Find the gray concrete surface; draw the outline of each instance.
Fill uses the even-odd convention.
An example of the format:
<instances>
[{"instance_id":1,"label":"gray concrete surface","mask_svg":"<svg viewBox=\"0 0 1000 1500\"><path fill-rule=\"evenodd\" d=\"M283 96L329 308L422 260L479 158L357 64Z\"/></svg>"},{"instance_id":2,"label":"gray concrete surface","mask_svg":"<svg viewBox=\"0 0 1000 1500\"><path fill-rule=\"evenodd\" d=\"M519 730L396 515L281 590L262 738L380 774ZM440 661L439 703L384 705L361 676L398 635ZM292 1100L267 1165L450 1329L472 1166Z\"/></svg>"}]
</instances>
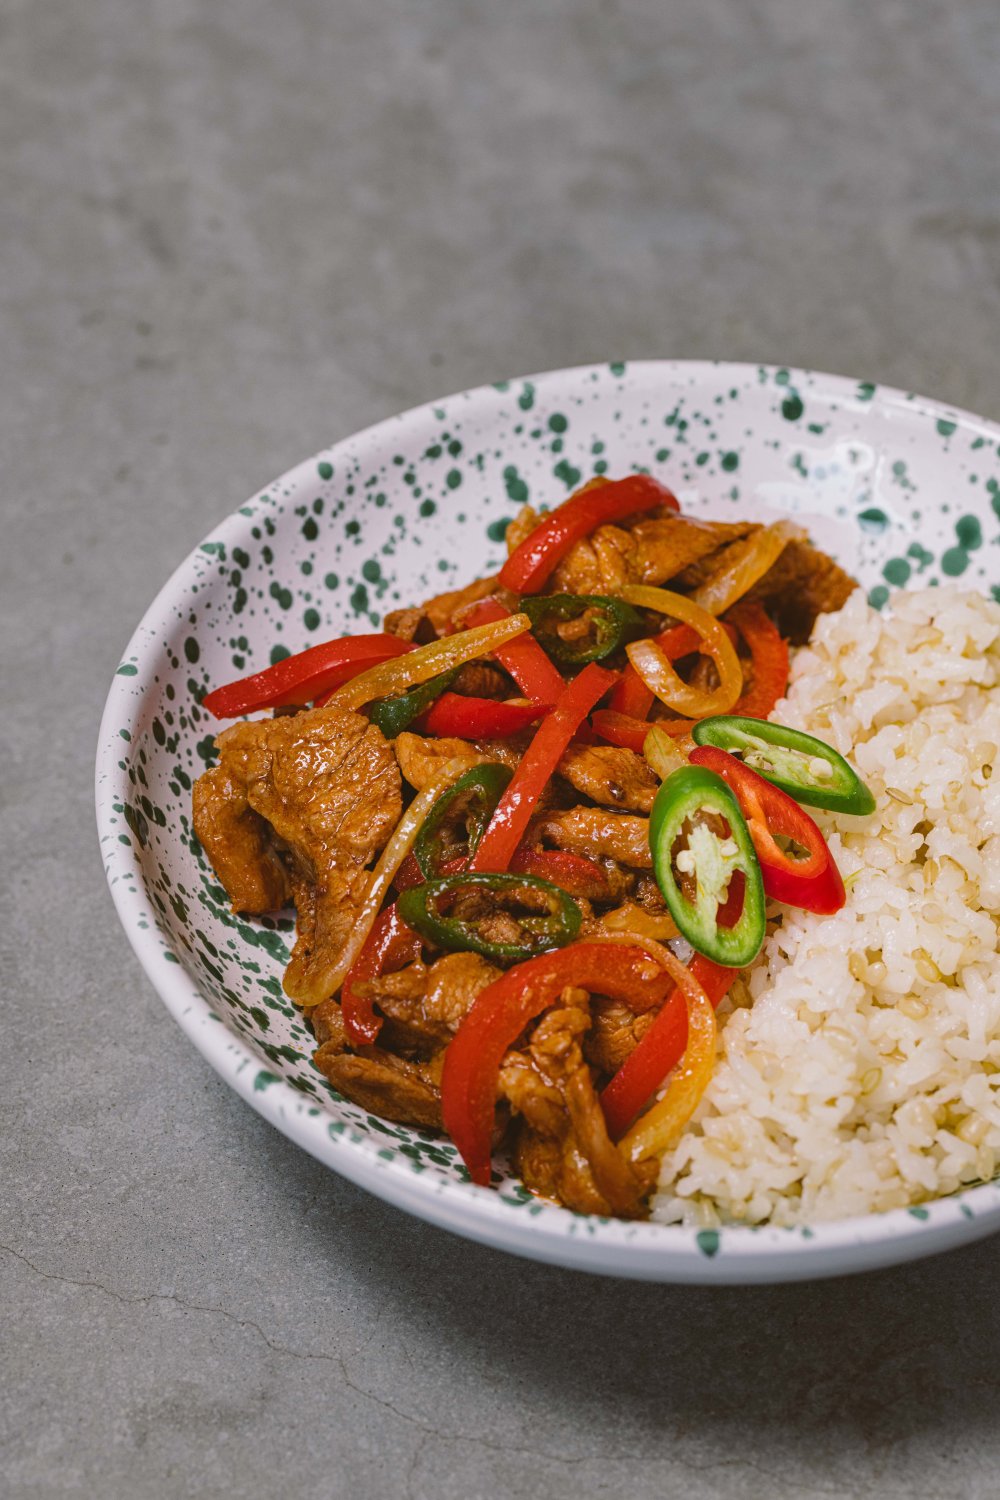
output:
<instances>
[{"instance_id":1,"label":"gray concrete surface","mask_svg":"<svg viewBox=\"0 0 1000 1500\"><path fill-rule=\"evenodd\" d=\"M595 1280L514 1261L418 1225L340 1181L286 1143L226 1090L168 1018L132 957L105 891L91 814L91 761L100 709L121 645L167 572L207 529L263 482L323 443L411 403L482 380L591 359L703 355L802 363L914 388L1000 417L1000 38L995 0L535 0L146 0L6 0L0 7L3 263L0 311L2 462L3 841L0 1240L0 1492L12 1497L497 1497L964 1497L995 1497L1000 1456L1000 1242L857 1281L746 1291L678 1290Z\"/></svg>"}]
</instances>

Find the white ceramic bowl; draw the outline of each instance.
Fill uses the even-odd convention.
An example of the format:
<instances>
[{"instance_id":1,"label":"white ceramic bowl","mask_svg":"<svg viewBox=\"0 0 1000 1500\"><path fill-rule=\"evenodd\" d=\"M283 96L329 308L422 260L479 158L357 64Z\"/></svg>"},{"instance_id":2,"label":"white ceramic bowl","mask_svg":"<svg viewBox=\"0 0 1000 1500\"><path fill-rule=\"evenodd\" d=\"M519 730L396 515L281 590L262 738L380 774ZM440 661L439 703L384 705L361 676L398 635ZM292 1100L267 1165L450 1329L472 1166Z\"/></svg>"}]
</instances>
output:
<instances>
[{"instance_id":1,"label":"white ceramic bowl","mask_svg":"<svg viewBox=\"0 0 1000 1500\"><path fill-rule=\"evenodd\" d=\"M994 547L1000 538L1000 427L928 400L866 383L801 371L727 364L649 362L560 371L459 394L379 424L305 461L252 498L202 542L167 582L130 640L108 696L97 758L97 820L108 879L122 923L143 966L177 1021L224 1080L285 1134L342 1175L430 1223L516 1253L590 1271L666 1281L731 1283L807 1278L891 1264L973 1240L1000 1227L1000 1186L991 1183L921 1207L800 1228L702 1231L581 1216L534 1200L515 1178L503 1173L489 1190L470 1185L448 1142L371 1117L335 1094L310 1064L311 1036L280 990L292 923L236 920L191 833L190 785L210 758L214 724L198 709L193 690L230 680L284 652L375 625L386 610L462 583L500 564L504 523L525 500L553 505L594 473L648 469L674 487L687 511L717 517L794 513L880 603L888 588L952 577L985 591L1000 581Z\"/></svg>"}]
</instances>

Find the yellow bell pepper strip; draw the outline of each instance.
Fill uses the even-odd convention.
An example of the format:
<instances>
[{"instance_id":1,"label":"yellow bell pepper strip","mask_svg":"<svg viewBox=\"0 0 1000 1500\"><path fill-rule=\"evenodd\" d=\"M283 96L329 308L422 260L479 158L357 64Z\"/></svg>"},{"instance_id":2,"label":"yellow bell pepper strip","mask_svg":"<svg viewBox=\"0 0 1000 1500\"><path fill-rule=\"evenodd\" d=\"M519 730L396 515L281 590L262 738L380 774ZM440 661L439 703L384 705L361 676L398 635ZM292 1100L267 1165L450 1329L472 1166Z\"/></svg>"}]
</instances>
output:
<instances>
[{"instance_id":1,"label":"yellow bell pepper strip","mask_svg":"<svg viewBox=\"0 0 1000 1500\"><path fill-rule=\"evenodd\" d=\"M578 491L554 511L550 512L513 552L498 575L501 586L519 595L539 593L558 564L574 545L602 525L659 507L679 511L679 504L672 492L650 476L639 474Z\"/></svg>"},{"instance_id":2,"label":"yellow bell pepper strip","mask_svg":"<svg viewBox=\"0 0 1000 1500\"><path fill-rule=\"evenodd\" d=\"M633 1162L664 1154L690 1119L711 1079L715 1065L717 1029L714 1006L692 969L685 968L669 950L650 940L638 939L641 946L652 955L657 956L676 981L684 996L687 1008L687 1042L678 1070L670 1080L666 1093L632 1127L620 1141L620 1147Z\"/></svg>"},{"instance_id":3,"label":"yellow bell pepper strip","mask_svg":"<svg viewBox=\"0 0 1000 1500\"><path fill-rule=\"evenodd\" d=\"M721 568L692 593L693 601L713 615L721 615L747 593L771 568L789 542L805 535L801 528L789 522L782 521L774 525L765 527L731 544L721 555Z\"/></svg>"},{"instance_id":4,"label":"yellow bell pepper strip","mask_svg":"<svg viewBox=\"0 0 1000 1500\"><path fill-rule=\"evenodd\" d=\"M529 960L513 968L482 990L467 1012L445 1053L441 1082L441 1102L444 1127L459 1150L474 1183L489 1187L492 1137L499 1071L506 1050L513 1045L527 1025L547 1008L567 985L578 986L627 1003L636 1011L648 1010L662 1001L674 980L640 947L619 945L606 940L584 940Z\"/></svg>"},{"instance_id":5,"label":"yellow bell pepper strip","mask_svg":"<svg viewBox=\"0 0 1000 1500\"><path fill-rule=\"evenodd\" d=\"M601 1093L601 1104L612 1140L620 1140L684 1054L688 1037L687 992L679 986L670 994L641 1040ZM696 952L689 966L691 976L707 996L712 1007L716 1008L730 988L739 970L716 964Z\"/></svg>"},{"instance_id":6,"label":"yellow bell pepper strip","mask_svg":"<svg viewBox=\"0 0 1000 1500\"><path fill-rule=\"evenodd\" d=\"M335 965L310 995L293 997L306 1009L337 993L364 948L378 917L385 897L393 883L396 873L411 849L421 826L436 800L467 768L466 763L458 758L447 761L436 777L409 805L384 849L372 873L363 902L350 935Z\"/></svg>"},{"instance_id":7,"label":"yellow bell pepper strip","mask_svg":"<svg viewBox=\"0 0 1000 1500\"><path fill-rule=\"evenodd\" d=\"M396 696L415 684L424 682L466 662L488 654L528 630L531 624L527 616L519 613L504 619L455 634L419 647L396 660L384 662L346 683L329 700L330 705L350 709L357 709L377 698Z\"/></svg>"},{"instance_id":8,"label":"yellow bell pepper strip","mask_svg":"<svg viewBox=\"0 0 1000 1500\"><path fill-rule=\"evenodd\" d=\"M716 666L719 682L717 688L704 690L685 683L654 639L631 642L626 648L629 661L648 688L670 708L689 718L700 718L729 711L715 705L725 703L731 708L739 698L743 685L743 674L735 648L725 627L710 614L687 597L668 590L631 584L623 589L622 596L628 603L670 615L695 629Z\"/></svg>"},{"instance_id":9,"label":"yellow bell pepper strip","mask_svg":"<svg viewBox=\"0 0 1000 1500\"><path fill-rule=\"evenodd\" d=\"M322 700L328 693L377 664L411 652L414 648L408 643L385 632L332 640L284 658L266 669L213 690L202 701L202 706L218 718L231 718L269 708L304 705Z\"/></svg>"},{"instance_id":10,"label":"yellow bell pepper strip","mask_svg":"<svg viewBox=\"0 0 1000 1500\"><path fill-rule=\"evenodd\" d=\"M671 737L665 733L660 726L655 724L649 727L642 744L642 754L651 768L662 780L666 780L675 770L679 769L687 763L687 758L678 748Z\"/></svg>"},{"instance_id":11,"label":"yellow bell pepper strip","mask_svg":"<svg viewBox=\"0 0 1000 1500\"><path fill-rule=\"evenodd\" d=\"M505 871L523 837L539 798L555 771L560 758L595 704L616 683L616 675L591 662L566 686L550 712L546 715L521 759L469 864L469 870Z\"/></svg>"}]
</instances>

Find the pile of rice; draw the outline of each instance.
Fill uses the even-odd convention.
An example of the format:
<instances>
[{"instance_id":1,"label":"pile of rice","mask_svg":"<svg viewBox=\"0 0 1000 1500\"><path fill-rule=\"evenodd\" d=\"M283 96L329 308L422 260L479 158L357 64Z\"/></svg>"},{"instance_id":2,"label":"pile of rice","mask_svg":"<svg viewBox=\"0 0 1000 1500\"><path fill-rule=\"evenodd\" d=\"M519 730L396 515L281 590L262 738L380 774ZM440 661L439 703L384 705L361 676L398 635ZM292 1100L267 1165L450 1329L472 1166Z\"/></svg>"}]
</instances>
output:
<instances>
[{"instance_id":1,"label":"pile of rice","mask_svg":"<svg viewBox=\"0 0 1000 1500\"><path fill-rule=\"evenodd\" d=\"M832 918L783 909L757 961L720 1010L719 1065L691 1125L664 1162L652 1215L663 1222L794 1224L910 1205L992 1176L1000 1165L1000 764L1000 604L952 587L895 594L880 616L857 590L840 612L819 618L810 644L794 660L788 695L772 718L815 733L847 755L874 792L878 810L865 820L817 813L848 886L847 905Z\"/></svg>"}]
</instances>

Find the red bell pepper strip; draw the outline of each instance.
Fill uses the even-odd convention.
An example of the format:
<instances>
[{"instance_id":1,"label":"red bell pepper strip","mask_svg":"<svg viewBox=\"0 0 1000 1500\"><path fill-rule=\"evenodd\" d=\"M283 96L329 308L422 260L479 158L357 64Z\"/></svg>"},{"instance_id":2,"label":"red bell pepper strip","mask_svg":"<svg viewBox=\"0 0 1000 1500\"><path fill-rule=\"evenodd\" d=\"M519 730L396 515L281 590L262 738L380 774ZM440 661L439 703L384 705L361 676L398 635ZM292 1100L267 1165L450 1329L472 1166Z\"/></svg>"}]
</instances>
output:
<instances>
[{"instance_id":1,"label":"red bell pepper strip","mask_svg":"<svg viewBox=\"0 0 1000 1500\"><path fill-rule=\"evenodd\" d=\"M540 725L519 763L469 864L469 870L499 872L506 870L522 838L541 794L553 774L566 747L595 704L614 684L616 676L591 662L578 676L565 686L560 697Z\"/></svg>"},{"instance_id":2,"label":"red bell pepper strip","mask_svg":"<svg viewBox=\"0 0 1000 1500\"><path fill-rule=\"evenodd\" d=\"M671 491L650 476L639 474L581 490L545 517L535 529L512 553L498 575L501 586L521 595L539 593L557 565L576 543L600 526L634 514L665 506L677 512L680 506Z\"/></svg>"},{"instance_id":3,"label":"red bell pepper strip","mask_svg":"<svg viewBox=\"0 0 1000 1500\"><path fill-rule=\"evenodd\" d=\"M492 653L513 679L524 695L536 702L550 705L558 698L565 685L564 680L536 638L529 632L515 638ZM510 612L499 600L489 597L475 604L463 614L463 624L472 627L493 622L508 617Z\"/></svg>"},{"instance_id":4,"label":"red bell pepper strip","mask_svg":"<svg viewBox=\"0 0 1000 1500\"><path fill-rule=\"evenodd\" d=\"M262 671L213 690L203 700L203 706L218 718L234 717L266 708L304 705L320 698L369 668L413 649L411 644L387 633L375 633L333 640L287 657Z\"/></svg>"},{"instance_id":5,"label":"red bell pepper strip","mask_svg":"<svg viewBox=\"0 0 1000 1500\"><path fill-rule=\"evenodd\" d=\"M516 704L484 698L460 695L452 692L443 692L431 708L414 723L424 733L441 737L455 736L467 739L502 737L515 733L544 716L550 706L538 703Z\"/></svg>"},{"instance_id":6,"label":"red bell pepper strip","mask_svg":"<svg viewBox=\"0 0 1000 1500\"><path fill-rule=\"evenodd\" d=\"M728 611L726 619L736 627L750 649L751 659L752 683L731 711L733 715L767 718L786 691L789 677L789 647L775 625L759 603L742 600Z\"/></svg>"},{"instance_id":7,"label":"red bell pepper strip","mask_svg":"<svg viewBox=\"0 0 1000 1500\"><path fill-rule=\"evenodd\" d=\"M714 746L696 746L690 757L691 763L702 765L722 776L732 789L744 815L760 865L766 896L786 904L821 914L831 914L841 909L846 901L844 883L820 828L796 801L728 753ZM776 844L775 834L791 839L809 851L806 859L794 859Z\"/></svg>"},{"instance_id":8,"label":"red bell pepper strip","mask_svg":"<svg viewBox=\"0 0 1000 1500\"><path fill-rule=\"evenodd\" d=\"M382 1017L376 1013L370 995L362 993L360 987L383 973L395 971L405 963L420 957L421 938L402 922L394 902L379 915L364 946L344 980L341 992L341 1010L348 1038L353 1046L371 1045L376 1041L382 1026Z\"/></svg>"},{"instance_id":9,"label":"red bell pepper strip","mask_svg":"<svg viewBox=\"0 0 1000 1500\"><path fill-rule=\"evenodd\" d=\"M546 880L572 895L594 900L608 899L609 894L608 881L604 870L595 862L587 857L560 850L537 850L521 846L515 852L508 867L512 872L532 875Z\"/></svg>"},{"instance_id":10,"label":"red bell pepper strip","mask_svg":"<svg viewBox=\"0 0 1000 1500\"><path fill-rule=\"evenodd\" d=\"M625 1002L638 1012L659 1004L674 981L642 948L597 941L581 941L521 963L483 989L467 1012L445 1053L441 1083L442 1122L465 1162L473 1182L488 1187L490 1180L491 1142L499 1072L503 1056L531 1020L551 1004L566 985L577 985ZM686 1026L686 1008L681 1001L681 1014Z\"/></svg>"},{"instance_id":11,"label":"red bell pepper strip","mask_svg":"<svg viewBox=\"0 0 1000 1500\"><path fill-rule=\"evenodd\" d=\"M601 1103L610 1136L614 1140L620 1139L683 1055L687 1042L687 1005L682 991L678 987L673 989L649 1028L625 1062L601 1093ZM738 970L720 965L700 954L695 954L689 967L715 1009L728 990Z\"/></svg>"},{"instance_id":12,"label":"red bell pepper strip","mask_svg":"<svg viewBox=\"0 0 1000 1500\"><path fill-rule=\"evenodd\" d=\"M609 708L595 711L591 717L591 723L594 730L599 737L615 745L632 750L641 755L644 747L645 739L650 730L650 725L644 720Z\"/></svg>"}]
</instances>

